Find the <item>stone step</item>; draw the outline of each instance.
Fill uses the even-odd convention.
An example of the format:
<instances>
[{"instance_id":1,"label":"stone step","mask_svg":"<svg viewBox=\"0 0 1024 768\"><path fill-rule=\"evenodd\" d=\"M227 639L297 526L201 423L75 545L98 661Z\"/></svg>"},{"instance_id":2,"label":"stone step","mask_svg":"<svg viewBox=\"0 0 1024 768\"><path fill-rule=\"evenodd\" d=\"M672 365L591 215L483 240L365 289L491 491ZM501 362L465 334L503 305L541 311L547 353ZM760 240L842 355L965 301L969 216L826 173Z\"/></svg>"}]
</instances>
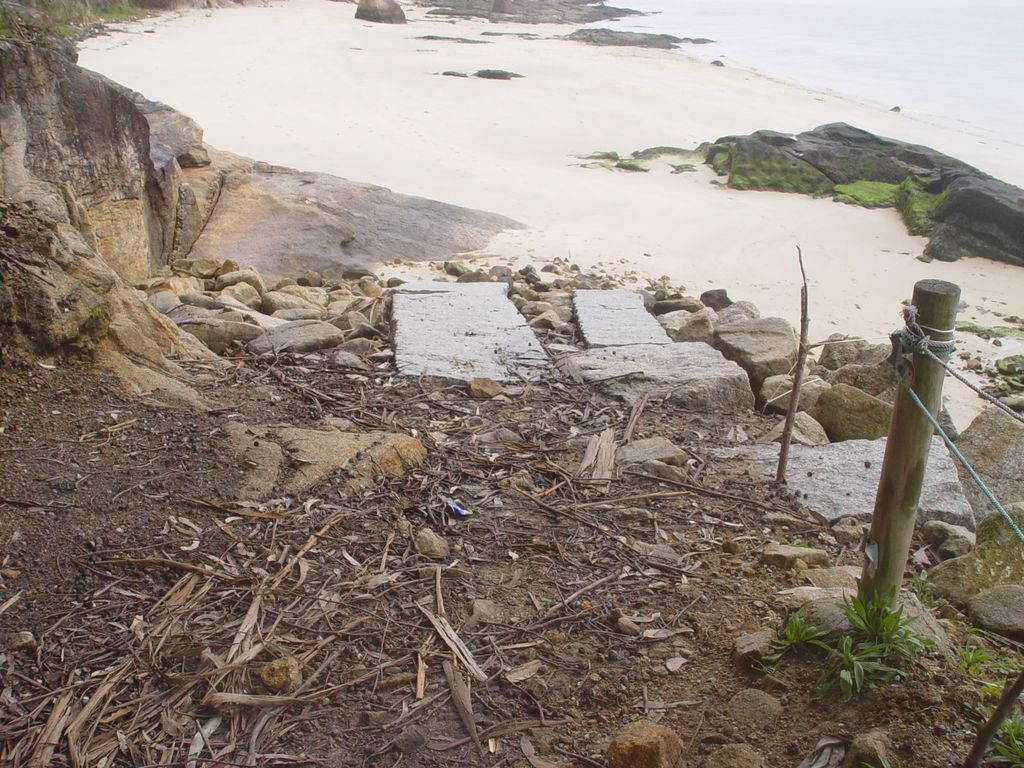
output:
<instances>
[{"instance_id":1,"label":"stone step","mask_svg":"<svg viewBox=\"0 0 1024 768\"><path fill-rule=\"evenodd\" d=\"M668 344L672 341L658 322L644 307L642 296L638 293L626 290L575 290L573 297L574 309L579 329L588 347L608 347L641 344Z\"/></svg>"},{"instance_id":2,"label":"stone step","mask_svg":"<svg viewBox=\"0 0 1024 768\"><path fill-rule=\"evenodd\" d=\"M507 296L508 286L504 283L466 283L418 282L404 284L395 292L392 313L396 365L401 375L414 376L426 375L466 381L480 377L498 381L535 380L541 378L549 366L549 360L537 337Z\"/></svg>"},{"instance_id":3,"label":"stone step","mask_svg":"<svg viewBox=\"0 0 1024 768\"><path fill-rule=\"evenodd\" d=\"M786 471L787 487L799 495L801 504L828 525L846 516L867 522L871 518L885 450L886 438L875 440L850 440L822 446L792 445ZM961 484L954 462L941 438L933 437L927 464L917 520L918 527L930 520L938 520L975 529L975 517ZM774 479L780 446L773 444L716 449L711 452L718 458L748 460L763 477Z\"/></svg>"},{"instance_id":4,"label":"stone step","mask_svg":"<svg viewBox=\"0 0 1024 768\"><path fill-rule=\"evenodd\" d=\"M566 358L560 363L568 374L592 384L611 395L633 404L644 394L660 399L666 399L688 408L734 412L747 410L755 405L747 373L736 363L726 360L722 354L705 343L682 342L662 344L639 344L591 349Z\"/></svg>"}]
</instances>

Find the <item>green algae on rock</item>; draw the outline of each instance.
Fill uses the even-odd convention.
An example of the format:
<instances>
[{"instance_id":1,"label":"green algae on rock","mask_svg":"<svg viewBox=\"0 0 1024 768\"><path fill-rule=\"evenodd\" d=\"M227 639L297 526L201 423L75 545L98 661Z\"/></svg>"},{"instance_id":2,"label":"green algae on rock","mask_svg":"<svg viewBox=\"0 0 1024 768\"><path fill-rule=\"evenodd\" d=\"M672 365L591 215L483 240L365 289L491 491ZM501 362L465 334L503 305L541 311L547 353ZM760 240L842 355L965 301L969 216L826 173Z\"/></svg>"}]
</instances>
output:
<instances>
[{"instance_id":1,"label":"green algae on rock","mask_svg":"<svg viewBox=\"0 0 1024 768\"><path fill-rule=\"evenodd\" d=\"M728 186L743 190L770 190L800 193L815 196L823 196L832 193L834 185L830 179L808 164L757 138L749 137L736 137L716 142L708 151L706 160L719 175L728 175Z\"/></svg>"},{"instance_id":2,"label":"green algae on rock","mask_svg":"<svg viewBox=\"0 0 1024 768\"><path fill-rule=\"evenodd\" d=\"M868 208L876 208L893 207L895 203L897 185L886 182L859 180L848 184L837 184L834 189L835 201L859 205Z\"/></svg>"}]
</instances>

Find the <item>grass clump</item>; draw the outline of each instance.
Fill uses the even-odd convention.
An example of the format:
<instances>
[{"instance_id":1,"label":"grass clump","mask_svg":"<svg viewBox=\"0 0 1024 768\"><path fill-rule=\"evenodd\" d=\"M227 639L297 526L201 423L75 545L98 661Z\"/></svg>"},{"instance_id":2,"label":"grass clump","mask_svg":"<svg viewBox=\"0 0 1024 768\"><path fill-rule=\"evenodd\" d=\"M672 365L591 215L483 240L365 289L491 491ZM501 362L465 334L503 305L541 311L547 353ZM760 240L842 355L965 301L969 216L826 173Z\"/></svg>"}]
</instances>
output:
<instances>
[{"instance_id":1,"label":"grass clump","mask_svg":"<svg viewBox=\"0 0 1024 768\"><path fill-rule=\"evenodd\" d=\"M876 208L891 207L895 205L897 185L884 182L859 180L848 184L837 184L834 189L835 201L859 205L868 208Z\"/></svg>"},{"instance_id":2,"label":"grass clump","mask_svg":"<svg viewBox=\"0 0 1024 768\"><path fill-rule=\"evenodd\" d=\"M1024 768L1024 719L1020 714L1015 714L1003 722L1000 726L998 734L993 740L991 762L997 765L1013 768Z\"/></svg>"},{"instance_id":3,"label":"grass clump","mask_svg":"<svg viewBox=\"0 0 1024 768\"><path fill-rule=\"evenodd\" d=\"M642 172L646 173L649 169L641 163L631 159L624 159L615 163L614 167L623 170L633 172Z\"/></svg>"},{"instance_id":4,"label":"grass clump","mask_svg":"<svg viewBox=\"0 0 1024 768\"><path fill-rule=\"evenodd\" d=\"M798 653L803 650L814 647L827 647L820 641L827 633L810 625L798 614L792 614L788 618L786 623L773 641L770 652L764 659L765 664L774 665L781 661L783 657L790 653Z\"/></svg>"}]
</instances>

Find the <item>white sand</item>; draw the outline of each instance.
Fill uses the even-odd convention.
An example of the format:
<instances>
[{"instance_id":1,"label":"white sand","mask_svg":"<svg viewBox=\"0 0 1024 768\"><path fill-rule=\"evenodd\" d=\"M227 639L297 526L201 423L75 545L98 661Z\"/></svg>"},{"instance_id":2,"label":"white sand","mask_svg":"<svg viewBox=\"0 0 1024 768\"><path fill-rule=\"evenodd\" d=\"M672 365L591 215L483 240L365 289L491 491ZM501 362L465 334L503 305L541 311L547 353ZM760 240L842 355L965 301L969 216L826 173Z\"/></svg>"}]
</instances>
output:
<instances>
[{"instance_id":1,"label":"white sand","mask_svg":"<svg viewBox=\"0 0 1024 768\"><path fill-rule=\"evenodd\" d=\"M83 44L80 63L195 117L212 145L274 163L385 185L397 191L506 214L530 227L496 236L486 252L519 262L568 257L585 268L622 261L648 276L667 275L696 295L709 287L727 287L732 297L753 300L766 313L797 319L799 290L795 248L802 246L810 279L813 336L841 332L877 336L897 325L899 304L919 278L936 277L959 283L970 306L961 317L993 325L993 312L1024 314L1024 269L982 260L925 264L916 260L926 240L909 236L894 210L872 211L790 194L733 191L713 184L710 169L672 176L664 166L646 174L580 168L574 156L598 150L631 151L657 145L692 147L703 141L764 128L796 132L839 120L885 135L931 146L1024 187L1024 149L942 129L885 111L773 81L743 71L692 62L682 52L592 47L565 41L479 36L484 31L525 31L546 35L565 34L571 29L431 20L415 8L406 27L355 22L353 5L317 0L291 0L287 4L171 14ZM509 82L439 76L443 70L473 71L484 68L508 69L526 76ZM414 39L426 33L491 40L484 46Z\"/></svg>"}]
</instances>

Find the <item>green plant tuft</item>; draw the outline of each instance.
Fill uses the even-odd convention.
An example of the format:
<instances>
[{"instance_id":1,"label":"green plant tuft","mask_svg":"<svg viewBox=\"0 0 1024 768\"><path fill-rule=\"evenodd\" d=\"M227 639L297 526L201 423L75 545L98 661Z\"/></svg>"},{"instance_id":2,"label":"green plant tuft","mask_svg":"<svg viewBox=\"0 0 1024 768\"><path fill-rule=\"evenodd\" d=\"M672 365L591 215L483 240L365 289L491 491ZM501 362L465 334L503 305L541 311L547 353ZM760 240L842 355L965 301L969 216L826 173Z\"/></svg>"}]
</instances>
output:
<instances>
[{"instance_id":1,"label":"green plant tuft","mask_svg":"<svg viewBox=\"0 0 1024 768\"><path fill-rule=\"evenodd\" d=\"M1010 717L1001 724L998 735L992 741L992 755L991 759L994 764L1014 768L1024 768L1024 718L1017 714Z\"/></svg>"},{"instance_id":2,"label":"green plant tuft","mask_svg":"<svg viewBox=\"0 0 1024 768\"><path fill-rule=\"evenodd\" d=\"M785 655L791 652L798 652L809 647L828 648L820 639L827 633L810 625L798 614L794 613L788 617L787 622L773 641L769 654L765 656L764 662L769 665L777 664Z\"/></svg>"},{"instance_id":3,"label":"green plant tuft","mask_svg":"<svg viewBox=\"0 0 1024 768\"><path fill-rule=\"evenodd\" d=\"M883 661L886 656L886 649L884 645L858 642L848 635L841 638L837 648L829 648L834 663L821 679L822 692L827 693L838 688L844 700L850 700L854 695L878 684L903 676L902 670L886 665Z\"/></svg>"}]
</instances>

